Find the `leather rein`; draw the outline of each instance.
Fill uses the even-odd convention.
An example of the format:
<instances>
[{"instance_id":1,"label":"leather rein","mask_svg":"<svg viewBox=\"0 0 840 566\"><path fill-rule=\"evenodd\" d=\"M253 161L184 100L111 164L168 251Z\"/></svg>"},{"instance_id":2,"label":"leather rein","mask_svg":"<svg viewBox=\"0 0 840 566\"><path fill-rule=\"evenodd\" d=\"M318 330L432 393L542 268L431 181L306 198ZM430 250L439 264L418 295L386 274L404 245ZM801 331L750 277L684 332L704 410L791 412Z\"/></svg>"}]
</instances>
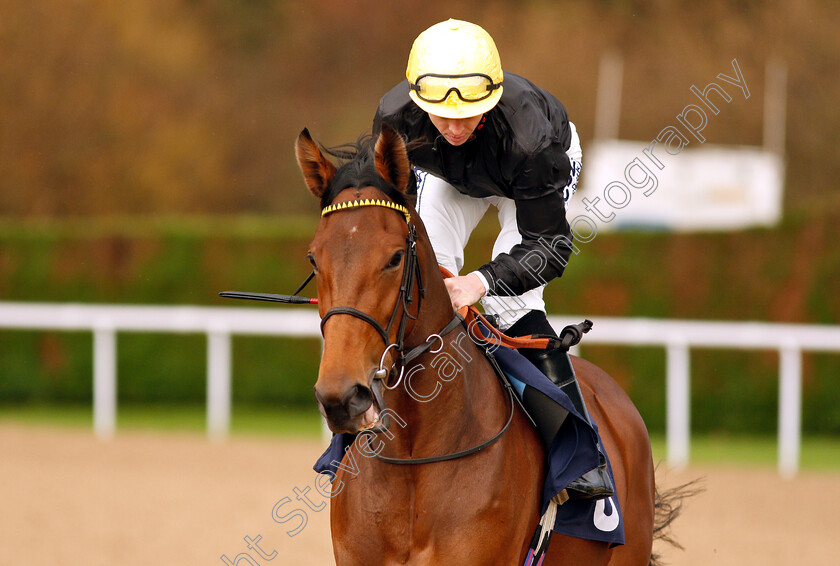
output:
<instances>
[{"instance_id":1,"label":"leather rein","mask_svg":"<svg viewBox=\"0 0 840 566\"><path fill-rule=\"evenodd\" d=\"M385 346L378 368L374 375L374 379L381 380L384 388L392 390L399 386L404 374L406 366L413 360L427 351L437 354L443 347L443 337L463 323L465 318L457 312L451 321L437 333L431 335L420 345L405 351L405 332L408 320L416 320L419 315L421 301L425 293L417 252L417 235L415 226L411 223L409 211L403 206L383 199L362 199L330 205L322 210L321 216L345 209L367 206L377 206L393 209L404 215L408 228L405 251L403 273L398 296L387 326L384 326L372 316L353 307L341 306L330 308L323 317L320 324L321 332L323 337L325 323L330 317L340 314L353 316L371 325L382 338ZM416 458L391 458L377 454L376 458L385 463L396 464L424 464L456 459L476 453L493 444L501 438L508 429L512 421L515 410L514 395L510 386L502 379L509 396L510 412L506 423L496 435L479 445L447 455ZM399 375L393 385L388 385L387 381L394 368L386 370L383 365L387 354L394 347L399 359L395 364L400 366ZM409 307L413 300L415 284L418 286L417 315L410 314ZM396 342L390 344L390 333L396 323L397 333ZM494 358L488 356L497 371L501 371L497 366ZM436 349L431 349L437 340L441 345ZM402 315L396 320L402 306Z\"/></svg>"}]
</instances>

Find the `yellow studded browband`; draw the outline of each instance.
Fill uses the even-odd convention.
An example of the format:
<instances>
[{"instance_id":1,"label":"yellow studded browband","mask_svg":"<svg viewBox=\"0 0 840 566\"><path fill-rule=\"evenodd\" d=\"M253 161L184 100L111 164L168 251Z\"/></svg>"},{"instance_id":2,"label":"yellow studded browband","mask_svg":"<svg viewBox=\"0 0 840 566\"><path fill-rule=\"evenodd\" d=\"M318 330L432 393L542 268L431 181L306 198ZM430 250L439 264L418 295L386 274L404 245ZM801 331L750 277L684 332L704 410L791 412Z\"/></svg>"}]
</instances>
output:
<instances>
[{"instance_id":1,"label":"yellow studded browband","mask_svg":"<svg viewBox=\"0 0 840 566\"><path fill-rule=\"evenodd\" d=\"M403 206L390 201L378 199L364 199L360 200L348 201L340 203L332 204L322 209L321 216L325 216L330 213L350 208L369 206L378 206L392 209L402 213L405 217L407 223L410 223L410 214L407 208Z\"/></svg>"}]
</instances>

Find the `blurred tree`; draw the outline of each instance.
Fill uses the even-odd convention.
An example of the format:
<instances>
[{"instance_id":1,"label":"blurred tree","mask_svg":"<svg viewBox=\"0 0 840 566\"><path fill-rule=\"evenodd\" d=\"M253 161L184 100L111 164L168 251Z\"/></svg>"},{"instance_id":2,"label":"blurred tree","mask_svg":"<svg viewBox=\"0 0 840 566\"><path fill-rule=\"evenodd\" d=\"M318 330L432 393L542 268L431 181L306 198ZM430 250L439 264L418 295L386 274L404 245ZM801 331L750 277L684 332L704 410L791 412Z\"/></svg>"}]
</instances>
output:
<instances>
[{"instance_id":1,"label":"blurred tree","mask_svg":"<svg viewBox=\"0 0 840 566\"><path fill-rule=\"evenodd\" d=\"M840 24L840 7L832 0L674 2L663 0L574 0L562 3L533 0L466 1L454 6L441 0L383 3L372 0L325 0L321 2L192 0L0 0L0 216L54 216L108 214L271 212L310 212L313 205L301 187L290 147L304 125L329 146L351 140L368 127L379 97L401 78L412 39L425 27L451 16L484 24L499 44L505 69L524 74L565 101L586 145L592 130L598 63L603 51L618 48L625 56L624 102L620 130L625 139L650 139L691 100L688 86L711 80L737 57L753 94L748 104L728 106L725 117L709 125L706 136L714 143L758 144L761 140L764 63L769 56L781 56L789 64L788 204L808 216L840 209L840 196L830 188L840 173L840 150L834 141L840 128L840 114L829 111L839 97L840 42L834 33Z\"/></svg>"}]
</instances>

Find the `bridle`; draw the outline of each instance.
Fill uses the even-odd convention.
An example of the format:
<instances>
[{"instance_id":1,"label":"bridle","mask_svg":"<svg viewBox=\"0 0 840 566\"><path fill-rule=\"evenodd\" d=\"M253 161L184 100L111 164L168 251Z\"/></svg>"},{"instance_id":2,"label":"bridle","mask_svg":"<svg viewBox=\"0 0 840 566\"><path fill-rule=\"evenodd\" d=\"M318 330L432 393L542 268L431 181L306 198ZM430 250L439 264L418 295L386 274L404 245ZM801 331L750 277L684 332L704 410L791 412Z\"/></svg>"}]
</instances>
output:
<instances>
[{"instance_id":1,"label":"bridle","mask_svg":"<svg viewBox=\"0 0 840 566\"><path fill-rule=\"evenodd\" d=\"M443 337L463 323L465 319L457 312L451 321L440 331L431 335L422 343L406 352L404 338L408 320L416 320L418 315L411 315L408 308L413 300L414 284L418 285L417 313L419 314L420 304L425 293L420 266L417 255L417 235L415 226L411 222L410 213L406 207L384 199L362 199L333 204L322 209L321 217L334 212L351 208L374 206L389 208L402 213L408 226L403 273L399 293L386 328L372 316L353 307L343 306L330 308L323 317L320 324L322 336L324 335L324 325L331 316L342 314L353 316L370 324L381 336L385 346L378 368L373 377L381 381L384 388L392 390L399 386L406 367L412 360L427 351L437 354L443 347ZM506 422L500 431L487 441L467 449L444 455L419 458L393 458L376 454L378 460L392 464L424 464L456 459L476 453L492 445L502 437L512 422L515 408L514 397L510 384L502 380L509 395L510 413ZM389 386L386 382L390 372L383 367L386 355L393 347L397 353L400 372L396 382ZM402 306L402 315L399 319L396 342L390 344L390 333L395 324L400 306ZM430 349L437 340L441 345L435 350ZM493 366L498 365L491 355L490 359ZM370 435L366 437L370 444ZM502 371L497 366L497 373Z\"/></svg>"},{"instance_id":2,"label":"bridle","mask_svg":"<svg viewBox=\"0 0 840 566\"><path fill-rule=\"evenodd\" d=\"M417 252L417 232L406 207L384 199L362 199L333 204L324 208L321 213L322 217L338 211L361 207L374 206L392 209L403 214L408 227L405 250L403 272L398 296L386 327L372 316L353 307L341 306L330 308L323 317L320 324L323 337L324 327L330 317L340 314L350 315L362 320L372 326L382 338L385 346L379 366L373 378L382 380L383 387L393 390L400 384L407 364L422 353L430 349L437 339L442 342L441 336L457 326L457 321L451 323L440 333L431 335L422 345L405 352L405 332L409 320L416 320L417 316L409 313L409 307L413 301L415 285L419 288L416 312L420 311L420 305L425 293ZM400 371L396 381L393 385L387 385L387 378L390 372L384 368L385 357L392 348L397 353ZM397 325L396 342L390 343L391 330ZM398 319L401 308L402 312Z\"/></svg>"}]
</instances>

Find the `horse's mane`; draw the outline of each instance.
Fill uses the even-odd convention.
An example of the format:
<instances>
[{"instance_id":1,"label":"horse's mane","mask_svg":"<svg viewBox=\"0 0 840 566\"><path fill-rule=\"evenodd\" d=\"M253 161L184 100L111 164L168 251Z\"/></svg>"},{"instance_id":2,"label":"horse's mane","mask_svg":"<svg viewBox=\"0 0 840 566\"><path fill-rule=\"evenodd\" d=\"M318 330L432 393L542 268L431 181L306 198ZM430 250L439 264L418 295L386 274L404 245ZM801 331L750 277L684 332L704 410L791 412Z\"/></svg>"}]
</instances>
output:
<instances>
[{"instance_id":1,"label":"horse's mane","mask_svg":"<svg viewBox=\"0 0 840 566\"><path fill-rule=\"evenodd\" d=\"M325 153L340 160L336 174L323 194L321 200L321 208L330 205L340 192L349 187L359 188L372 186L380 190L392 201L403 206L413 206L416 181L412 170L409 178L407 195L389 183L379 175L375 167L374 158L375 138L369 133L364 133L354 142L331 147L320 146Z\"/></svg>"}]
</instances>

